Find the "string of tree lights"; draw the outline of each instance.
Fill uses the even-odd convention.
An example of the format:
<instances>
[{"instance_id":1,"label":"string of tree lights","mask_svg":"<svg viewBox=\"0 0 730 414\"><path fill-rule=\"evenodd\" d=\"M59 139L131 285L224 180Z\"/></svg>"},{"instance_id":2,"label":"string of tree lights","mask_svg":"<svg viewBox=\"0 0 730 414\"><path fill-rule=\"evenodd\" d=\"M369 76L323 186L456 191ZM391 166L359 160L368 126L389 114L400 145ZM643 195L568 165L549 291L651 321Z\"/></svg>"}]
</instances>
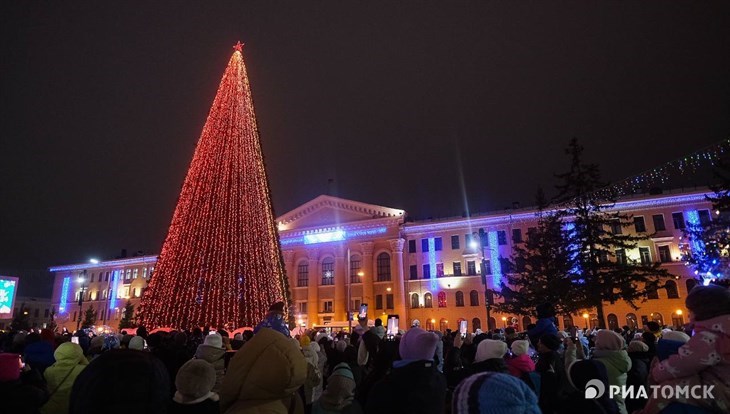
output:
<instances>
[{"instance_id":1,"label":"string of tree lights","mask_svg":"<svg viewBox=\"0 0 730 414\"><path fill-rule=\"evenodd\" d=\"M608 185L592 193L591 197L596 200L614 200L620 196L649 191L653 188L670 182L673 177L696 173L702 167L714 167L726 154L730 148L730 139L725 139L720 142L704 148L695 152L668 162L659 166ZM573 199L557 204L556 207L565 207L573 204Z\"/></svg>"},{"instance_id":2,"label":"string of tree lights","mask_svg":"<svg viewBox=\"0 0 730 414\"><path fill-rule=\"evenodd\" d=\"M290 309L291 301L283 263L247 72L242 55L242 44L238 42L226 68L190 164L155 271L143 295L140 307L140 322L150 327L166 327L185 328L208 325L221 328L253 326L263 319L272 303L284 301Z\"/></svg>"}]
</instances>

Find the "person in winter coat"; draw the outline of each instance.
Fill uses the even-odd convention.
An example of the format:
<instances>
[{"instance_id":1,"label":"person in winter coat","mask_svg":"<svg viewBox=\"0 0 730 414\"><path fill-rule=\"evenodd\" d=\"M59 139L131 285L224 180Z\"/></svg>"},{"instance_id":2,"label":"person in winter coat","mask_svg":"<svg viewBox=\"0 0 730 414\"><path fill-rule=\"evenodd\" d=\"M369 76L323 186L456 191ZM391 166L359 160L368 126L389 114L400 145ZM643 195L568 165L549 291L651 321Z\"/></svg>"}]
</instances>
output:
<instances>
[{"instance_id":1,"label":"person in winter coat","mask_svg":"<svg viewBox=\"0 0 730 414\"><path fill-rule=\"evenodd\" d=\"M593 352L593 360L600 362L605 365L608 377L608 382L610 386L626 386L627 374L632 365L631 361L625 349L625 343L623 337L617 333L610 330L603 329L598 331L595 338L595 348ZM576 345L570 340L566 350L565 357L566 370L568 370L570 365L576 360ZM614 400L618 406L620 414L628 414L623 396L619 394L614 396ZM582 350L578 352L582 355Z\"/></svg>"},{"instance_id":2,"label":"person in winter coat","mask_svg":"<svg viewBox=\"0 0 730 414\"><path fill-rule=\"evenodd\" d=\"M678 349L678 354L669 356L666 360L653 364L650 373L650 380L655 384L666 386L683 386L692 387L697 385L714 386L712 390L713 398L696 399L692 397L678 396L671 400L663 399L660 394L657 399L650 398L642 412L644 414L656 414L667 408L673 403L677 405L688 405L719 413L730 413L730 291L726 288L717 285L695 286L685 300L689 312L690 323L694 324L695 335L685 344Z\"/></svg>"},{"instance_id":3,"label":"person in winter coat","mask_svg":"<svg viewBox=\"0 0 730 414\"><path fill-rule=\"evenodd\" d=\"M570 383L574 389L561 404L561 414L583 414L587 413L602 414L618 414L618 407L615 401L609 398L609 392L604 392L600 397L594 398L586 398L586 393L588 382L597 380L601 382L605 390L609 390L608 375L605 365L595 360L579 360L571 364L567 372L567 376Z\"/></svg>"},{"instance_id":4,"label":"person in winter coat","mask_svg":"<svg viewBox=\"0 0 730 414\"><path fill-rule=\"evenodd\" d=\"M307 373L307 363L296 342L276 329L261 328L232 359L220 390L220 406L222 414L284 413L303 413L303 404L296 391L304 384Z\"/></svg>"},{"instance_id":5,"label":"person in winter coat","mask_svg":"<svg viewBox=\"0 0 730 414\"><path fill-rule=\"evenodd\" d=\"M513 358L507 360L507 366L510 374L521 379L527 373L535 371L535 365L528 353L529 345L528 340L516 340L512 342L511 349L513 354Z\"/></svg>"},{"instance_id":6,"label":"person in winter coat","mask_svg":"<svg viewBox=\"0 0 730 414\"><path fill-rule=\"evenodd\" d=\"M312 408L312 414L358 414L362 413L362 409L358 402L354 400L354 392L356 385L351 367L347 363L343 362L335 366L329 378L327 389L323 392L321 396L314 404Z\"/></svg>"},{"instance_id":7,"label":"person in winter coat","mask_svg":"<svg viewBox=\"0 0 730 414\"><path fill-rule=\"evenodd\" d=\"M219 414L219 395L212 391L216 381L216 373L214 368L210 364L205 361L197 359L192 359L181 366L178 371L175 381L175 385L177 390L168 409L168 414Z\"/></svg>"},{"instance_id":8,"label":"person in winter coat","mask_svg":"<svg viewBox=\"0 0 730 414\"><path fill-rule=\"evenodd\" d=\"M314 401L320 397L322 390L322 374L318 368L318 355L316 351L310 347L311 343L302 349L302 352L307 363L307 377L303 387L304 401L305 407L311 406Z\"/></svg>"},{"instance_id":9,"label":"person in winter coat","mask_svg":"<svg viewBox=\"0 0 730 414\"><path fill-rule=\"evenodd\" d=\"M68 414L83 414L96 412L100 410L109 412L146 414L165 413L169 404L169 378L165 368L161 361L148 352L125 349L111 349L94 359L78 376L74 382L70 398Z\"/></svg>"},{"instance_id":10,"label":"person in winter coat","mask_svg":"<svg viewBox=\"0 0 730 414\"><path fill-rule=\"evenodd\" d=\"M358 350L358 363L362 368L364 373L367 374L372 368L373 361L375 356L378 352L381 342L385 335L386 331L382 324L381 319L377 318L375 321L375 326L371 328L362 335Z\"/></svg>"},{"instance_id":11,"label":"person in winter coat","mask_svg":"<svg viewBox=\"0 0 730 414\"><path fill-rule=\"evenodd\" d=\"M222 384L225 372L225 357L226 351L223 345L222 337L217 333L211 333L204 338L204 343L198 346L194 358L206 361L212 365L216 372L216 383L212 390L217 392Z\"/></svg>"},{"instance_id":12,"label":"person in winter coat","mask_svg":"<svg viewBox=\"0 0 730 414\"><path fill-rule=\"evenodd\" d=\"M456 388L452 399L451 412L455 414L470 413L509 413L532 414L541 414L536 395L524 382L507 374L491 372L486 372L473 375L467 378Z\"/></svg>"},{"instance_id":13,"label":"person in winter coat","mask_svg":"<svg viewBox=\"0 0 730 414\"><path fill-rule=\"evenodd\" d=\"M48 400L48 394L46 386L40 373L34 369L26 362L26 368L21 369L21 356L18 354L6 353L0 353L0 406L4 412L22 414L38 414L40 407Z\"/></svg>"},{"instance_id":14,"label":"person in winter coat","mask_svg":"<svg viewBox=\"0 0 730 414\"><path fill-rule=\"evenodd\" d=\"M81 372L86 368L89 363L84 355L81 347L77 344L69 342L60 345L53 354L56 362L45 370L44 374L47 384L50 397L48 401L41 409L42 414L67 414L69 410L69 400L74 382Z\"/></svg>"},{"instance_id":15,"label":"person in winter coat","mask_svg":"<svg viewBox=\"0 0 730 414\"><path fill-rule=\"evenodd\" d=\"M545 334L540 339L537 345L537 350L539 357L534 370L540 375L540 384L539 405L544 414L558 412L562 401L567 395L570 389L566 373L564 357L558 351L561 345L561 339L555 334ZM570 337L565 340L570 342Z\"/></svg>"},{"instance_id":16,"label":"person in winter coat","mask_svg":"<svg viewBox=\"0 0 730 414\"><path fill-rule=\"evenodd\" d=\"M374 385L366 397L365 413L379 414L412 412L426 414L430 413L441 414L444 408L447 384L444 375L437 370L434 360L434 356L438 340L436 335L419 328L412 328L404 334L400 340L399 352L402 359L394 362L392 370L385 378Z\"/></svg>"},{"instance_id":17,"label":"person in winter coat","mask_svg":"<svg viewBox=\"0 0 730 414\"><path fill-rule=\"evenodd\" d=\"M537 306L536 309L538 319L535 327L527 330L528 336L532 344L538 344L540 338L546 334L557 335L558 331L555 322L555 312L553 306L549 303L545 303Z\"/></svg>"},{"instance_id":18,"label":"person in winter coat","mask_svg":"<svg viewBox=\"0 0 730 414\"><path fill-rule=\"evenodd\" d=\"M632 340L627 347L627 352L631 361L631 367L627 374L627 385L636 389L641 386L646 387L648 384L648 373L652 358L648 351L648 347L643 341L637 340ZM646 403L647 399L640 396L627 397L625 401L627 409L629 413L642 409Z\"/></svg>"},{"instance_id":19,"label":"person in winter coat","mask_svg":"<svg viewBox=\"0 0 730 414\"><path fill-rule=\"evenodd\" d=\"M35 333L31 333L26 338L26 344L24 350L24 361L29 364L42 375L46 368L52 365L55 361L53 355L54 351L54 347L52 343L46 340L43 340L39 334Z\"/></svg>"}]
</instances>

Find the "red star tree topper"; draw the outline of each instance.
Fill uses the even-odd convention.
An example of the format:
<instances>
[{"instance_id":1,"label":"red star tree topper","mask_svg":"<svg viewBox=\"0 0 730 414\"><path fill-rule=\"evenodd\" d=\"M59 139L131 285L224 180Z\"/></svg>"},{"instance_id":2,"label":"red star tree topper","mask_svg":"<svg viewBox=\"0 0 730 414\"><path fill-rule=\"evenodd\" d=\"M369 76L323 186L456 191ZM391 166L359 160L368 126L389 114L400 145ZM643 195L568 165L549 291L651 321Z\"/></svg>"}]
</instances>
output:
<instances>
[{"instance_id":1,"label":"red star tree topper","mask_svg":"<svg viewBox=\"0 0 730 414\"><path fill-rule=\"evenodd\" d=\"M189 167L155 271L143 296L140 308L140 321L149 327L191 328L197 325L232 328L254 325L264 318L271 304L280 300L291 306L288 283L285 273L249 84L239 42L236 46L224 74Z\"/></svg>"}]
</instances>

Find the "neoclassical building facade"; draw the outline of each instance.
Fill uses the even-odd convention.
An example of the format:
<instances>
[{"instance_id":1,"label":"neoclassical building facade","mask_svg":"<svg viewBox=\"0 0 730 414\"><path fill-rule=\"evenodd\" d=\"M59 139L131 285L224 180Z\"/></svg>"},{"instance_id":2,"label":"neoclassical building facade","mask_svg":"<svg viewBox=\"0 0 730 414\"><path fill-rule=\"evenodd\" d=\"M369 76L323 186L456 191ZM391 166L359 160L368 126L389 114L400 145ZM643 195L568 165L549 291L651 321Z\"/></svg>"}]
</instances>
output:
<instances>
[{"instance_id":1,"label":"neoclassical building facade","mask_svg":"<svg viewBox=\"0 0 730 414\"><path fill-rule=\"evenodd\" d=\"M369 319L398 315L401 329L407 328L417 318L424 327L435 329L455 329L465 320L470 331L513 324L521 328L534 321L527 316L500 314L492 309L488 318L485 298L505 280L503 261L510 256L514 245L523 242L536 222L535 210L509 210L463 218L408 222L403 210L322 195L277 218L283 255L298 325L308 327L319 326L346 327L349 315L367 303ZM676 278L636 309L623 302L605 305L608 326L641 325L652 319L671 326L686 322L684 298L696 281L691 269L679 260L683 237L682 229L692 221L712 219L711 205L705 198L707 190L626 197L612 207L634 217L634 227L613 230L648 235L647 239L632 250L615 252L617 260L661 262ZM58 324L74 330L78 319L80 294L84 296L83 309L90 305L99 311L99 325L117 326L127 299L136 306L157 259L154 255L100 262L51 267L55 277L53 303L59 314ZM574 324L580 326L598 324L594 312L587 308L584 315L560 315L560 325ZM482 247L476 234L487 234L488 245Z\"/></svg>"}]
</instances>

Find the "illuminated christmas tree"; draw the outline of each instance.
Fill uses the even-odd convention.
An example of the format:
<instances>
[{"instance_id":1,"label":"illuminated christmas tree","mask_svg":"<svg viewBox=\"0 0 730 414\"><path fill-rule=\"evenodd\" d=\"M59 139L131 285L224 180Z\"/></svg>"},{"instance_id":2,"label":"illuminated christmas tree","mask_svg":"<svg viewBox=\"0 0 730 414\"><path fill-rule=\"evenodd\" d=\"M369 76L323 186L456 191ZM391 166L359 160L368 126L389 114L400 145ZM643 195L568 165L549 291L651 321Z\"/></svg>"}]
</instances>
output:
<instances>
[{"instance_id":1,"label":"illuminated christmas tree","mask_svg":"<svg viewBox=\"0 0 730 414\"><path fill-rule=\"evenodd\" d=\"M199 140L179 197L169 230L153 275L143 296L140 310L141 322L150 327L164 327L187 328L206 325L230 328L253 326L263 318L272 302L282 301L291 306L288 283L284 269L249 83L239 41L227 66Z\"/></svg>"}]
</instances>

